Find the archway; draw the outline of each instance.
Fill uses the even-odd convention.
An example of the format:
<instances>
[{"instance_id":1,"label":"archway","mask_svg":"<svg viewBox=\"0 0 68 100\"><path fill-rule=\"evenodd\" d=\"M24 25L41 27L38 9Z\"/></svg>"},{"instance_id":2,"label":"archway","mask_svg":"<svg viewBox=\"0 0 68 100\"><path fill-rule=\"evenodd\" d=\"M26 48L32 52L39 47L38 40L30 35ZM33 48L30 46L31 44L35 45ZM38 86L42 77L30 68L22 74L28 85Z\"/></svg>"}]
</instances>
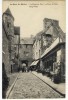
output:
<instances>
[{"instance_id":1,"label":"archway","mask_svg":"<svg viewBox=\"0 0 68 100\"><path fill-rule=\"evenodd\" d=\"M28 60L21 60L21 64L25 65L27 68L28 64Z\"/></svg>"}]
</instances>

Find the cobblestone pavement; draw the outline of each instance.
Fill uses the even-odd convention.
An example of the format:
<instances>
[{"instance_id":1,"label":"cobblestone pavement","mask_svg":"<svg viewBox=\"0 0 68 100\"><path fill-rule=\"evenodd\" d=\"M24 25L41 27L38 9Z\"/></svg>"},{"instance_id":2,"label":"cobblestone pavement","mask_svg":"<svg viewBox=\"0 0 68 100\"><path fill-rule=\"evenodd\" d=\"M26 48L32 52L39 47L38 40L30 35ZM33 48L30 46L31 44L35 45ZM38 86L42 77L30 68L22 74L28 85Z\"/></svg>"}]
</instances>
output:
<instances>
[{"instance_id":1,"label":"cobblestone pavement","mask_svg":"<svg viewBox=\"0 0 68 100\"><path fill-rule=\"evenodd\" d=\"M20 74L16 82L14 87L9 96L9 99L17 99L32 98L63 98L63 97L52 89L41 80L35 76L30 72L28 73L20 73Z\"/></svg>"},{"instance_id":2,"label":"cobblestone pavement","mask_svg":"<svg viewBox=\"0 0 68 100\"><path fill-rule=\"evenodd\" d=\"M8 90L10 87L13 83L18 74L19 73L12 73L8 75L8 76L10 80L9 79L9 83Z\"/></svg>"}]
</instances>

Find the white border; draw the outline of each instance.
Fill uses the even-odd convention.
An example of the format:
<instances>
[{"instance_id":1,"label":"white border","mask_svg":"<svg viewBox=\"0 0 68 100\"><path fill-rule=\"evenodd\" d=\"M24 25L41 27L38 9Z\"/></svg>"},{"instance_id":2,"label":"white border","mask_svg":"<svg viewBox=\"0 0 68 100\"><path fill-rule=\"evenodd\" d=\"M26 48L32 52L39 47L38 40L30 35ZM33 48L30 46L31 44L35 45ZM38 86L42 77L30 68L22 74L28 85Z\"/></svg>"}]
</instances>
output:
<instances>
[{"instance_id":1,"label":"white border","mask_svg":"<svg viewBox=\"0 0 68 100\"><path fill-rule=\"evenodd\" d=\"M68 17L67 19L68 15L68 0L66 0L66 99L68 100Z\"/></svg>"},{"instance_id":2,"label":"white border","mask_svg":"<svg viewBox=\"0 0 68 100\"><path fill-rule=\"evenodd\" d=\"M68 0L66 0L66 98L64 99L65 100L65 99L68 100L68 61L67 60L68 60ZM0 100L2 99L2 0L0 0ZM46 99L49 100L49 99ZM55 100L55 99L52 99ZM51 100L51 99L50 100ZM63 99L62 100L63 100Z\"/></svg>"},{"instance_id":3,"label":"white border","mask_svg":"<svg viewBox=\"0 0 68 100\"><path fill-rule=\"evenodd\" d=\"M0 0L0 100L2 99L2 0Z\"/></svg>"}]
</instances>

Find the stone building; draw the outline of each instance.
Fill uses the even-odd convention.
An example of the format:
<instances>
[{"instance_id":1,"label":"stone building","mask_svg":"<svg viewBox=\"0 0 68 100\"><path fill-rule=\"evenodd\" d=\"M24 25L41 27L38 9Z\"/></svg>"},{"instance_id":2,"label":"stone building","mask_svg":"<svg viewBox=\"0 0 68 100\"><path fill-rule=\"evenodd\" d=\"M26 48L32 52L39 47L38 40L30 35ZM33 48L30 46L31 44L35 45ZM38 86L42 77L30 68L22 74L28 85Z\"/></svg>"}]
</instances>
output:
<instances>
[{"instance_id":1,"label":"stone building","mask_svg":"<svg viewBox=\"0 0 68 100\"><path fill-rule=\"evenodd\" d=\"M21 64L25 63L27 65L25 66L30 66L31 62L32 64L33 58L33 39L34 41L33 37L27 38L28 37L21 39L20 44L20 48L19 53Z\"/></svg>"},{"instance_id":2,"label":"stone building","mask_svg":"<svg viewBox=\"0 0 68 100\"><path fill-rule=\"evenodd\" d=\"M64 43L60 37L57 38L57 39L53 41L53 42L50 46L50 48L49 46L41 56L41 60L43 64L44 68L43 66L43 69L42 68L42 66L40 66L40 70L41 68L43 72L44 69L45 70L49 70L49 68L52 76L54 72L55 75L55 71L57 67L57 70L59 68L60 69L60 73L61 79L59 80L64 81L65 79L65 41Z\"/></svg>"},{"instance_id":3,"label":"stone building","mask_svg":"<svg viewBox=\"0 0 68 100\"><path fill-rule=\"evenodd\" d=\"M52 37L52 41L56 39L57 37L61 37L61 38L64 42L65 38L65 35L63 31L62 30L59 25L59 21L57 20L50 19L46 18L44 18L43 22L44 26L43 30L46 35L51 35Z\"/></svg>"},{"instance_id":4,"label":"stone building","mask_svg":"<svg viewBox=\"0 0 68 100\"><path fill-rule=\"evenodd\" d=\"M42 52L41 43L42 43L42 39L41 35L43 34L43 31L42 31L38 33L37 34L34 38L33 47L33 58L34 60L38 60L41 56Z\"/></svg>"},{"instance_id":5,"label":"stone building","mask_svg":"<svg viewBox=\"0 0 68 100\"><path fill-rule=\"evenodd\" d=\"M3 56L3 63L5 64L5 68L7 72L10 72L10 67L11 59L12 57L10 56L14 54L12 54L13 52L13 46L10 44L13 44L13 40L14 30L14 18L11 13L10 9L8 8L3 14L3 19L2 17L3 21L3 29L1 30L3 30L2 34L3 32L2 39L3 43L2 41L3 47L3 53L4 51Z\"/></svg>"},{"instance_id":6,"label":"stone building","mask_svg":"<svg viewBox=\"0 0 68 100\"><path fill-rule=\"evenodd\" d=\"M11 64L13 63L12 58L13 60L15 55L14 44L14 38L16 33L14 32L17 32L13 29L15 29L14 26L14 18L9 8L7 8L7 10L3 13L2 20L2 26L3 24L2 31L2 54L3 52L2 59L3 64L4 63L6 71L8 74L11 70Z\"/></svg>"},{"instance_id":7,"label":"stone building","mask_svg":"<svg viewBox=\"0 0 68 100\"><path fill-rule=\"evenodd\" d=\"M48 34L45 33L43 29L41 32L40 30L39 34L38 32L34 39L33 48L33 58L36 60L38 60L41 56L47 47L48 48L50 46L53 40L52 37L52 35Z\"/></svg>"},{"instance_id":8,"label":"stone building","mask_svg":"<svg viewBox=\"0 0 68 100\"><path fill-rule=\"evenodd\" d=\"M8 44L9 40L7 32L4 30L4 26L1 27L3 27L2 32L3 33L2 36L2 65L4 62L5 68L7 73L10 73L11 69L10 68L10 64L9 51Z\"/></svg>"},{"instance_id":9,"label":"stone building","mask_svg":"<svg viewBox=\"0 0 68 100\"><path fill-rule=\"evenodd\" d=\"M15 31L14 36L14 45L15 55L18 56L18 50L20 42L20 27L16 26L14 26L14 33Z\"/></svg>"},{"instance_id":10,"label":"stone building","mask_svg":"<svg viewBox=\"0 0 68 100\"><path fill-rule=\"evenodd\" d=\"M34 43L33 44L33 48L34 52L33 55L34 59L39 59L40 57L40 55L42 55L46 48L47 49L53 42L53 41L59 37L61 38L64 43L65 39L65 35L63 31L61 29L59 25L59 22L56 20L45 18L43 21L44 26L43 30L38 33L37 34L35 37Z\"/></svg>"},{"instance_id":11,"label":"stone building","mask_svg":"<svg viewBox=\"0 0 68 100\"><path fill-rule=\"evenodd\" d=\"M13 50L14 38L14 18L9 8L3 13L3 18L5 30L6 30L8 35L9 41L9 45L8 43L9 47L10 59L11 60L12 59L14 54L13 55Z\"/></svg>"},{"instance_id":12,"label":"stone building","mask_svg":"<svg viewBox=\"0 0 68 100\"><path fill-rule=\"evenodd\" d=\"M50 66L52 71L53 71L53 67L55 66L53 66L55 62L58 63L60 63L64 61L63 66L61 69L64 71L61 71L62 76L64 76L65 70L65 34L62 30L59 25L59 22L56 20L45 18L43 21L44 26L43 31L39 32L35 37L35 39L33 45L33 56L35 60L37 63L34 62L33 64L35 65L35 64L39 63L39 68L42 72L44 69L48 69Z\"/></svg>"},{"instance_id":13,"label":"stone building","mask_svg":"<svg viewBox=\"0 0 68 100\"><path fill-rule=\"evenodd\" d=\"M12 71L15 72L19 71L18 70L19 64L18 65L19 59L19 51L20 39L20 27L16 26L14 26L14 46L13 44L14 48L14 58L12 59L13 61Z\"/></svg>"}]
</instances>

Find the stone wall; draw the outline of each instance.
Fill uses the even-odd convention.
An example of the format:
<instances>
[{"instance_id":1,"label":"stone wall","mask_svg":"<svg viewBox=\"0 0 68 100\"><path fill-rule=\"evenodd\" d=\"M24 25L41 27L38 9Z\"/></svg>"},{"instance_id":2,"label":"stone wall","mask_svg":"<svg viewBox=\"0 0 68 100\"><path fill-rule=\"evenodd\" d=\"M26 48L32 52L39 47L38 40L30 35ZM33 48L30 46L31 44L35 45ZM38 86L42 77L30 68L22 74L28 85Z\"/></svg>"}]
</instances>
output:
<instances>
[{"instance_id":1,"label":"stone wall","mask_svg":"<svg viewBox=\"0 0 68 100\"><path fill-rule=\"evenodd\" d=\"M5 65L5 68L7 73L10 73L11 70L10 65L9 53L8 49L9 51L8 46L8 42L9 42L5 32L3 28L2 31L2 63L6 64Z\"/></svg>"},{"instance_id":2,"label":"stone wall","mask_svg":"<svg viewBox=\"0 0 68 100\"><path fill-rule=\"evenodd\" d=\"M41 56L41 40L36 40L33 45L33 59L39 59Z\"/></svg>"},{"instance_id":3,"label":"stone wall","mask_svg":"<svg viewBox=\"0 0 68 100\"><path fill-rule=\"evenodd\" d=\"M12 52L14 48L13 43L14 45L14 21L13 16L12 18L9 14L8 16L5 12L5 14L3 14L3 21L4 27L9 39L8 45L9 45L10 58L11 60L14 56L14 53Z\"/></svg>"},{"instance_id":4,"label":"stone wall","mask_svg":"<svg viewBox=\"0 0 68 100\"><path fill-rule=\"evenodd\" d=\"M28 64L29 66L31 61L32 63L33 55L33 48L31 44L26 44L28 45L24 44L20 44L20 48L19 52L20 56L20 59L25 60L29 61L28 62Z\"/></svg>"}]
</instances>

